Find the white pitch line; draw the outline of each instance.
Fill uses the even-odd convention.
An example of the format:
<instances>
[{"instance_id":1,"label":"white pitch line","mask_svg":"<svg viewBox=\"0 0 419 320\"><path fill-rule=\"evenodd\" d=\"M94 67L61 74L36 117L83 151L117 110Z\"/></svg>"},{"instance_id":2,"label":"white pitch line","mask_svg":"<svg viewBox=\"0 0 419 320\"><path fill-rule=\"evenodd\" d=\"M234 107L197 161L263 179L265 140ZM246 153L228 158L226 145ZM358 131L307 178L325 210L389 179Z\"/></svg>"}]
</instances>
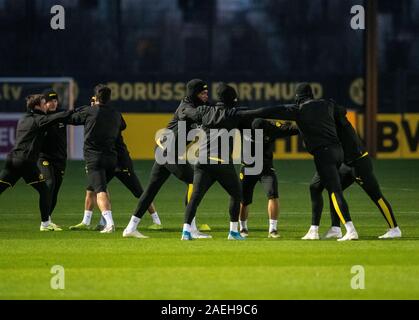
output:
<instances>
[{"instance_id":1,"label":"white pitch line","mask_svg":"<svg viewBox=\"0 0 419 320\"><path fill-rule=\"evenodd\" d=\"M405 188L384 187L383 187L381 187L381 189L388 190L402 191L415 192L419 191L419 189ZM297 182L282 180L278 181L279 184L293 184L306 185L310 185L310 183L304 182Z\"/></svg>"},{"instance_id":2,"label":"white pitch line","mask_svg":"<svg viewBox=\"0 0 419 320\"><path fill-rule=\"evenodd\" d=\"M281 213L287 215L308 215L312 213L309 211L286 211ZM207 214L212 216L223 215L228 216L228 212L217 212L204 211L197 213L200 215L202 214L207 215ZM33 212L26 213L2 213L1 216L20 216L33 215ZM159 216L167 216L180 214L184 214L184 211L178 211L174 212L172 211L170 212L166 212L160 213L159 211ZM78 215L82 216L84 214L64 213L56 213L53 215L58 217L63 216L73 216ZM379 212L367 211L355 211L351 210L351 213L358 214L375 214ZM397 211L396 214L419 214L419 210L417 211ZM265 214L265 211L254 211L249 214ZM116 211L116 216L124 215L124 213L120 213ZM326 209L322 214L330 213ZM131 214L127 213L126 216L129 218ZM97 216L101 215L97 211ZM92 216L95 217L95 214Z\"/></svg>"}]
</instances>

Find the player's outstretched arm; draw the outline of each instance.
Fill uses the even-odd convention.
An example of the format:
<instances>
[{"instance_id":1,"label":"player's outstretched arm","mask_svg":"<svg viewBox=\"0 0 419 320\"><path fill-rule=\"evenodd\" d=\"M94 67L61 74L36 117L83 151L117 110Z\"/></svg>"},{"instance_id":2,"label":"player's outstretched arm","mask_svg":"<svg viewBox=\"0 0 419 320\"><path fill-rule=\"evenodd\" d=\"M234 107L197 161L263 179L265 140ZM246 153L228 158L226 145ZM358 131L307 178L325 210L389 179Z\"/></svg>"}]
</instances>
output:
<instances>
[{"instance_id":1,"label":"player's outstretched arm","mask_svg":"<svg viewBox=\"0 0 419 320\"><path fill-rule=\"evenodd\" d=\"M85 124L90 107L88 106L83 106L75 109L74 110L70 117L67 118L65 122L68 124L73 125L83 125Z\"/></svg>"},{"instance_id":2,"label":"player's outstretched arm","mask_svg":"<svg viewBox=\"0 0 419 320\"><path fill-rule=\"evenodd\" d=\"M209 106L198 106L200 107L192 108L186 108L181 111L180 115L180 119L183 120L189 120L199 124L201 123L203 115L211 109L211 107Z\"/></svg>"},{"instance_id":3,"label":"player's outstretched arm","mask_svg":"<svg viewBox=\"0 0 419 320\"><path fill-rule=\"evenodd\" d=\"M39 117L36 118L37 123L39 127L47 127L55 123L62 121L66 122L66 118L67 119L71 116L73 112L72 110L67 110L69 111L64 111L55 113L53 114L43 115Z\"/></svg>"},{"instance_id":4,"label":"player's outstretched arm","mask_svg":"<svg viewBox=\"0 0 419 320\"><path fill-rule=\"evenodd\" d=\"M255 109L241 110L237 110L236 115L243 118L247 117L260 118L282 119L283 120L296 120L299 109L297 105L279 105L281 106L265 107Z\"/></svg>"},{"instance_id":5,"label":"player's outstretched arm","mask_svg":"<svg viewBox=\"0 0 419 320\"><path fill-rule=\"evenodd\" d=\"M262 119L263 118L256 118L252 123L252 129L263 129L265 134L266 134L273 140L279 138L287 137L289 136L298 135L299 133L298 127L294 124L290 123L281 123L278 121Z\"/></svg>"}]
</instances>

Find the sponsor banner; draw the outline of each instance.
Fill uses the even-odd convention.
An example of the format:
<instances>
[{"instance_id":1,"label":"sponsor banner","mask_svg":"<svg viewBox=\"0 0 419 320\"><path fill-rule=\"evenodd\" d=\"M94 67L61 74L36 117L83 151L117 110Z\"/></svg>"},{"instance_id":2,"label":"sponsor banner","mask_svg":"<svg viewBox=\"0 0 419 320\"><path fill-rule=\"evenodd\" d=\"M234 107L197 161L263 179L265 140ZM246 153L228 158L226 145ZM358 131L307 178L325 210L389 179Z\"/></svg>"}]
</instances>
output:
<instances>
[{"instance_id":1,"label":"sponsor banner","mask_svg":"<svg viewBox=\"0 0 419 320\"><path fill-rule=\"evenodd\" d=\"M382 159L395 159L400 158L415 159L419 159L419 114L415 113L408 113L406 114L378 114L377 129L377 158ZM359 115L357 128L360 136L364 136L363 124L364 122L363 115Z\"/></svg>"},{"instance_id":2,"label":"sponsor banner","mask_svg":"<svg viewBox=\"0 0 419 320\"><path fill-rule=\"evenodd\" d=\"M298 82L306 81L311 84L316 98L325 98L332 97L340 103L352 108L358 108L362 105L363 97L363 80L356 75L349 75L336 78L314 76L310 79L299 78L291 79L282 78L277 76L264 76L263 80L245 74L236 76L208 77L202 77L209 83L209 94L211 102L216 100L216 87L220 81L227 82L237 90L242 105L254 107L265 106L272 104L293 102L295 89ZM88 104L93 93L94 86L99 83L106 83L112 90L112 104L122 112L145 113L172 112L177 108L180 100L185 96L187 80L200 77L194 74L189 75L185 74L177 76L161 74L160 75L134 78L116 78L112 76L94 77L75 77L74 95L75 107ZM66 84L60 83L49 84L41 83L22 83L0 82L0 112L21 112L25 95L42 92L46 87L52 86L59 94L61 103L68 101L68 97L62 97L65 93Z\"/></svg>"},{"instance_id":3,"label":"sponsor banner","mask_svg":"<svg viewBox=\"0 0 419 320\"><path fill-rule=\"evenodd\" d=\"M22 115L21 113L9 113L5 114L3 112L0 116L0 159L4 159L7 155L12 149L15 143L16 130L18 121Z\"/></svg>"},{"instance_id":4,"label":"sponsor banner","mask_svg":"<svg viewBox=\"0 0 419 320\"><path fill-rule=\"evenodd\" d=\"M409 114L378 114L377 135L378 140L377 147L378 153L376 158L383 159L419 159L419 112ZM123 132L124 138L133 159L154 159L155 135L158 130L166 127L167 123L171 120L172 114L125 113L124 118L127 123L127 129ZM22 114L16 113L0 113L0 158L4 158L14 145L17 123ZM278 139L276 143L275 159L307 159L312 158L305 150L300 136L291 137ZM83 128L69 126L69 158L74 159L82 159ZM362 138L363 136L363 116L351 111L348 116Z\"/></svg>"},{"instance_id":5,"label":"sponsor banner","mask_svg":"<svg viewBox=\"0 0 419 320\"><path fill-rule=\"evenodd\" d=\"M400 158L413 159L419 159L419 114L406 114L402 115L386 114L378 114L378 151L377 158L382 159L396 159ZM171 119L172 114L139 114L125 113L124 118L128 125L123 134L133 159L154 159L155 133L160 129L164 128ZM297 136L278 139L276 143L275 159L309 159L312 157L305 150L301 137ZM349 112L348 117L356 129L363 127L363 117L353 112ZM363 130L358 130L361 137L363 137Z\"/></svg>"},{"instance_id":6,"label":"sponsor banner","mask_svg":"<svg viewBox=\"0 0 419 320\"><path fill-rule=\"evenodd\" d=\"M99 83L106 83L112 90L113 104L122 112L144 113L173 112L185 94L185 85L188 80L195 78L201 78L207 81L209 85L209 96L212 101L216 100L216 87L220 81L228 82L238 91L240 102L243 106L259 107L280 103L293 102L296 83L303 81L310 82L316 98L332 98L340 104L352 109L362 110L364 101L364 80L361 75L353 74L340 75L339 77L321 75L286 77L282 75L265 75L261 78L247 73L231 75L167 74L161 73L136 77L116 77L112 75L73 77L75 81L73 94L76 106L88 104L93 93L94 86ZM400 79L393 74L382 74L381 78L379 96L380 103L379 108L379 113L419 113L419 76L405 75ZM21 112L24 108L24 99L26 95L40 92L51 85L59 94L61 103L68 104L67 84L58 82L52 84L32 82L28 83L16 83L0 81L0 112ZM396 83L405 83L403 87L393 85Z\"/></svg>"}]
</instances>

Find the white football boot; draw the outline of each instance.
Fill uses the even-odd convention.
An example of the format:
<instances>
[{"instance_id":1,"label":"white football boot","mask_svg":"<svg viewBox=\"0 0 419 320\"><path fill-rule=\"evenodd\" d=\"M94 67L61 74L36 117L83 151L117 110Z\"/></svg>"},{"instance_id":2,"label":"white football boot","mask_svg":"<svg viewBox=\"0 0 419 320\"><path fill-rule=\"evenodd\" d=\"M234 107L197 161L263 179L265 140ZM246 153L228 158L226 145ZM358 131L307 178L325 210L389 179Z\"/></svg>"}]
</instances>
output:
<instances>
[{"instance_id":1,"label":"white football boot","mask_svg":"<svg viewBox=\"0 0 419 320\"><path fill-rule=\"evenodd\" d=\"M106 225L102 231L99 232L103 234L107 233L111 233L115 232L115 226L113 225Z\"/></svg>"},{"instance_id":2,"label":"white football boot","mask_svg":"<svg viewBox=\"0 0 419 320\"><path fill-rule=\"evenodd\" d=\"M318 227L316 227L316 228L312 226L308 231L305 236L300 239L305 240L318 240L320 239L318 231Z\"/></svg>"},{"instance_id":3,"label":"white football boot","mask_svg":"<svg viewBox=\"0 0 419 320\"><path fill-rule=\"evenodd\" d=\"M331 227L324 236L323 238L325 239L336 238L341 238L342 236L342 232L340 227Z\"/></svg>"},{"instance_id":4,"label":"white football boot","mask_svg":"<svg viewBox=\"0 0 419 320\"><path fill-rule=\"evenodd\" d=\"M337 241L343 241L358 240L358 235L356 230L351 230L353 231L348 232L341 238L337 239Z\"/></svg>"},{"instance_id":5,"label":"white football boot","mask_svg":"<svg viewBox=\"0 0 419 320\"><path fill-rule=\"evenodd\" d=\"M400 238L402 237L402 233L399 227L395 227L390 229L384 234L378 237L378 238L383 239L387 239Z\"/></svg>"},{"instance_id":6,"label":"white football boot","mask_svg":"<svg viewBox=\"0 0 419 320\"><path fill-rule=\"evenodd\" d=\"M144 235L137 230L131 231L126 230L128 229L124 229L123 233L123 237L126 238L137 238L142 239L149 238L149 237Z\"/></svg>"},{"instance_id":7,"label":"white football boot","mask_svg":"<svg viewBox=\"0 0 419 320\"><path fill-rule=\"evenodd\" d=\"M208 234L203 233L197 230L192 230L191 233L192 238L195 239L208 239L212 238L212 236Z\"/></svg>"}]
</instances>

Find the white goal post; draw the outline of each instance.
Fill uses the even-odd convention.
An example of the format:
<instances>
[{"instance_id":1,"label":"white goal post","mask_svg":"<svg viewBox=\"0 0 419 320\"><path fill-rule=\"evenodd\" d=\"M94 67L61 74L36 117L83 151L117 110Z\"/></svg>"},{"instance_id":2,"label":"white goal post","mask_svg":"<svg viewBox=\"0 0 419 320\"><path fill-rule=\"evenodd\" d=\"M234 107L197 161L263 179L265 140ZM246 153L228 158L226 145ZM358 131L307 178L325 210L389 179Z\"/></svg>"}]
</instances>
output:
<instances>
[{"instance_id":1,"label":"white goal post","mask_svg":"<svg viewBox=\"0 0 419 320\"><path fill-rule=\"evenodd\" d=\"M0 159L5 157L14 145L15 139L15 131L17 123L19 119L25 111L25 97L30 94L42 93L46 89L52 89L58 93L61 108L69 109L73 109L78 92L78 88L76 83L72 77L0 77ZM78 127L68 126L68 159L82 159L83 129Z\"/></svg>"}]
</instances>

